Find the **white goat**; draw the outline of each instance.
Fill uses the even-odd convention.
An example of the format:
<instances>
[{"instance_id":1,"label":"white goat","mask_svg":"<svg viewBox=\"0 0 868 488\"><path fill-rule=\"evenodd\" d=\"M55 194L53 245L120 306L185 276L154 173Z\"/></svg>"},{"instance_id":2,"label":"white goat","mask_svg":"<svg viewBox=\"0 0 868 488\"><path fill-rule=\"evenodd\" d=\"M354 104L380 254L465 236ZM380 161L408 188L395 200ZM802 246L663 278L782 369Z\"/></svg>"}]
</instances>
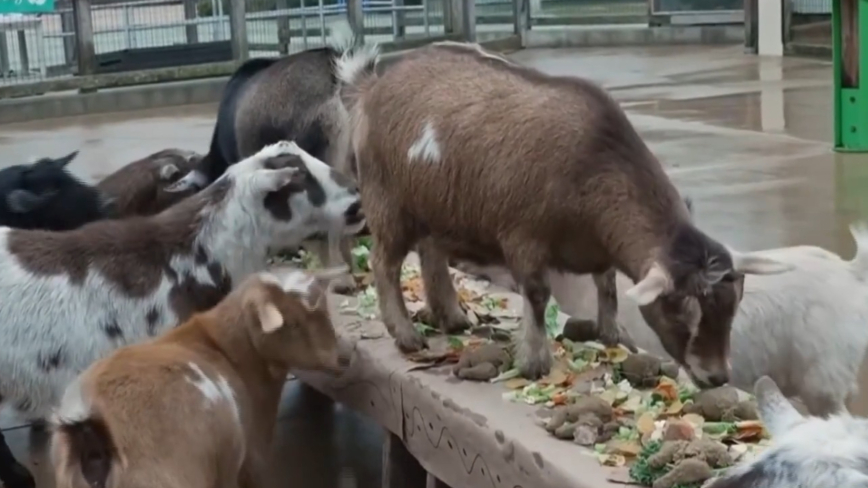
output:
<instances>
[{"instance_id":1,"label":"white goat","mask_svg":"<svg viewBox=\"0 0 868 488\"><path fill-rule=\"evenodd\" d=\"M347 232L358 232L364 225L357 189L334 179L331 168L288 141L267 147L232 167L210 187L155 216L96 222L69 232L53 232L0 228L0 403L13 406L27 417L46 417L58 403L65 387L92 363L120 347L153 337L187 319L192 313L211 308L247 276L266 267L268 250L298 245L302 240L343 225ZM28 486L19 478L9 479L17 464L0 442L0 476L7 486Z\"/></svg>"},{"instance_id":2,"label":"white goat","mask_svg":"<svg viewBox=\"0 0 868 488\"><path fill-rule=\"evenodd\" d=\"M757 381L755 388L760 415L774 442L773 446L749 462L730 469L722 476L704 483L703 488L868 488L868 420L855 418L845 412L826 419L815 417L804 417L790 404L770 378L764 377Z\"/></svg>"}]
</instances>

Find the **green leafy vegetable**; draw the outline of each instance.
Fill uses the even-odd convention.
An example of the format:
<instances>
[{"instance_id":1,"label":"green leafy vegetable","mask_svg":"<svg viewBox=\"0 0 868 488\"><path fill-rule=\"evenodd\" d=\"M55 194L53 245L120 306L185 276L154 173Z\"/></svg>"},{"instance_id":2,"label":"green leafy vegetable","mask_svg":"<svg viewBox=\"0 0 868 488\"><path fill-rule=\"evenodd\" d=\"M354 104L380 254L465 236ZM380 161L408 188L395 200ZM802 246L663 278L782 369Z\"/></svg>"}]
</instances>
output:
<instances>
[{"instance_id":1,"label":"green leafy vegetable","mask_svg":"<svg viewBox=\"0 0 868 488\"><path fill-rule=\"evenodd\" d=\"M652 486L655 481L666 474L671 470L672 466L668 465L660 468L653 468L648 465L648 459L659 451L662 446L662 441L652 441L645 445L638 456L636 461L629 470L630 478L637 483L648 487ZM701 483L683 484L676 485L672 488L699 488Z\"/></svg>"},{"instance_id":2,"label":"green leafy vegetable","mask_svg":"<svg viewBox=\"0 0 868 488\"><path fill-rule=\"evenodd\" d=\"M548 336L552 338L556 336L560 327L558 323L559 307L553 300L547 306L545 314L545 325Z\"/></svg>"}]
</instances>

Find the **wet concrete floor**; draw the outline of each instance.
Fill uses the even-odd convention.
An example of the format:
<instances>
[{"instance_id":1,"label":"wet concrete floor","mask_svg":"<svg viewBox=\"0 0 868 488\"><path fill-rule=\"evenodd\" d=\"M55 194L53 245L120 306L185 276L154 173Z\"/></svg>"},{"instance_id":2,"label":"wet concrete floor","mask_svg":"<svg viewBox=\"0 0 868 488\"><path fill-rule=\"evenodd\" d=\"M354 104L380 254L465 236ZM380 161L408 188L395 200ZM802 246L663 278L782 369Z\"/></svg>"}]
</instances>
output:
<instances>
[{"instance_id":1,"label":"wet concrete floor","mask_svg":"<svg viewBox=\"0 0 868 488\"><path fill-rule=\"evenodd\" d=\"M740 46L724 47L674 47L537 50L522 51L511 56L517 61L551 73L589 77L605 85L624 105L634 123L683 193L693 197L698 224L712 235L739 249L750 250L798 244L818 245L850 257L855 249L846 227L854 220L868 217L868 156L834 154L831 149L832 131L831 64L815 60L763 58L744 55ZM57 156L81 149L79 159L70 166L82 176L94 180L133 160L164 148L177 147L203 151L208 147L216 106L206 105L155 111L64 119L37 123L0 126L0 165L20 163L33 156ZM379 428L360 416L328 402L292 381L282 408L274 469L281 484L314 488L374 487L380 485ZM19 458L46 466L41 441L29 444L29 428L18 428L7 433ZM39 487L52 487L50 475L39 469Z\"/></svg>"}]
</instances>

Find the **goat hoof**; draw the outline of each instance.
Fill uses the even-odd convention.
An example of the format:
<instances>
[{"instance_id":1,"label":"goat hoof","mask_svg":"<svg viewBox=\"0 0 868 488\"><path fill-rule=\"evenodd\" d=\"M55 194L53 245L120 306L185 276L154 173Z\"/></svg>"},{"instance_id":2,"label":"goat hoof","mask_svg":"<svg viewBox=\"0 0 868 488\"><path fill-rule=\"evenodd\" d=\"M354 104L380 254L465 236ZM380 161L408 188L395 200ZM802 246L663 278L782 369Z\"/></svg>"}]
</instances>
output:
<instances>
[{"instance_id":1,"label":"goat hoof","mask_svg":"<svg viewBox=\"0 0 868 488\"><path fill-rule=\"evenodd\" d=\"M332 289L334 293L345 295L354 295L358 288L352 276L345 276L334 281Z\"/></svg>"},{"instance_id":2,"label":"goat hoof","mask_svg":"<svg viewBox=\"0 0 868 488\"><path fill-rule=\"evenodd\" d=\"M552 355L547 346L539 350L530 350L526 345L520 345L518 351L518 357L519 371L524 378L531 380L537 380L549 374L553 361Z\"/></svg>"},{"instance_id":3,"label":"goat hoof","mask_svg":"<svg viewBox=\"0 0 868 488\"><path fill-rule=\"evenodd\" d=\"M472 324L465 314L460 309L451 314L436 314L427 306L417 313L416 318L422 322L437 326L444 334L457 334L465 331L471 328Z\"/></svg>"},{"instance_id":4,"label":"goat hoof","mask_svg":"<svg viewBox=\"0 0 868 488\"><path fill-rule=\"evenodd\" d=\"M446 334L459 334L471 328L472 324L465 314L462 313L454 317L444 317L437 320L437 323L441 330Z\"/></svg>"},{"instance_id":5,"label":"goat hoof","mask_svg":"<svg viewBox=\"0 0 868 488\"><path fill-rule=\"evenodd\" d=\"M616 348L620 345L624 346L633 353L638 353L638 349L631 336L615 323L612 328L600 327L600 342L607 347ZM606 332L606 331L614 329L614 332Z\"/></svg>"},{"instance_id":6,"label":"goat hoof","mask_svg":"<svg viewBox=\"0 0 868 488\"><path fill-rule=\"evenodd\" d=\"M423 335L413 328L408 331L398 331L395 338L396 344L400 351L404 353L411 353L420 351L427 348L427 342Z\"/></svg>"},{"instance_id":7,"label":"goat hoof","mask_svg":"<svg viewBox=\"0 0 868 488\"><path fill-rule=\"evenodd\" d=\"M6 488L35 488L36 484L35 480L31 473L24 466L16 462L11 466L6 476L2 477L2 485Z\"/></svg>"}]
</instances>

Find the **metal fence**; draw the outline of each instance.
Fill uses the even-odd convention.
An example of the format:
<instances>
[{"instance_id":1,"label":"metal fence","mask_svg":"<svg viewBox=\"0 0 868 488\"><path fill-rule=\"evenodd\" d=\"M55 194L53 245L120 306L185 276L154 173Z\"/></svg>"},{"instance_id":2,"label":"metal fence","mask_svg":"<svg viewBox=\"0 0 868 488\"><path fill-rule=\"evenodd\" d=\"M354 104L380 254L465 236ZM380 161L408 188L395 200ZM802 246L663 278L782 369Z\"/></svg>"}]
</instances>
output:
<instances>
[{"instance_id":1,"label":"metal fence","mask_svg":"<svg viewBox=\"0 0 868 488\"><path fill-rule=\"evenodd\" d=\"M73 2L84 12L83 3L89 5L89 21L95 61L84 66L97 66L90 74L115 73L164 66L193 65L232 60L240 48L233 36L232 11L238 11L239 1L244 7L246 38L243 48L250 56L284 55L325 44L328 27L339 19L351 17L357 29L363 26L366 39L382 43L410 41L441 36L455 31L453 10L464 8L460 0L57 0L55 11L37 16L0 16L0 86L67 79L78 74L79 60L76 28L81 22L73 10ZM528 15L524 24L529 28L588 24L655 23L649 13L656 3L677 2L738 3L742 0L521 0ZM480 38L489 39L513 34L515 26L515 0L462 0L474 2L475 17L472 23Z\"/></svg>"}]
</instances>

